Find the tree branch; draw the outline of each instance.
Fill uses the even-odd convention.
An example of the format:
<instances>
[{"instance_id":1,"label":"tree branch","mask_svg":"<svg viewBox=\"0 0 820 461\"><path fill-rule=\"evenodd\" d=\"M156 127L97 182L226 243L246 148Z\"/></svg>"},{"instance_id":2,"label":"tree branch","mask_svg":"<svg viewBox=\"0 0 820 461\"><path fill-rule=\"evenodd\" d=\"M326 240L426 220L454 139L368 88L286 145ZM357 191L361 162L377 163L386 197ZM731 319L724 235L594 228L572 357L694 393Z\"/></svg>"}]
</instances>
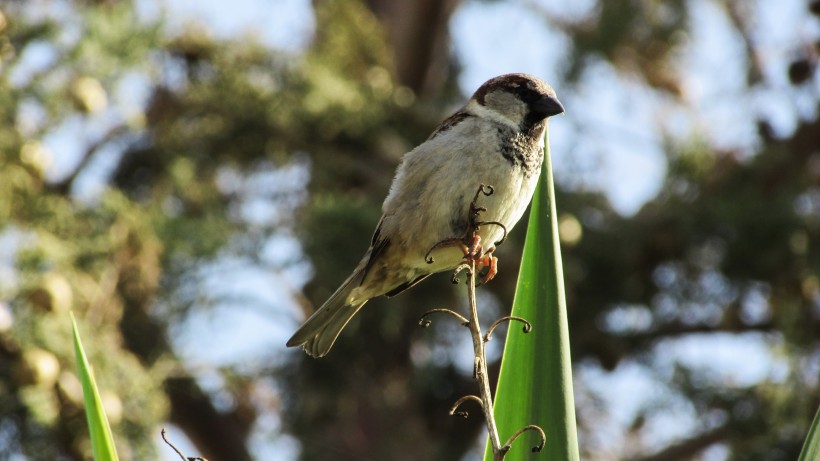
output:
<instances>
[{"instance_id":1,"label":"tree branch","mask_svg":"<svg viewBox=\"0 0 820 461\"><path fill-rule=\"evenodd\" d=\"M213 404L210 398L201 388L193 377L183 374L166 378L164 388L170 402L170 421L184 431L200 452L211 461L250 461L252 457L247 446L247 431L249 423L240 422L233 414L220 412ZM122 289L125 307L120 326L126 347L139 357L144 363L151 364L162 357L173 356L173 351L166 338L165 328L149 315L145 306L147 299L141 299L140 293L134 293Z\"/></svg>"},{"instance_id":2,"label":"tree branch","mask_svg":"<svg viewBox=\"0 0 820 461\"><path fill-rule=\"evenodd\" d=\"M689 460L697 453L707 448L712 445L721 441L728 437L729 433L728 425L724 425L709 431L667 447L660 451L654 454L639 458L633 458L632 461L678 461Z\"/></svg>"}]
</instances>

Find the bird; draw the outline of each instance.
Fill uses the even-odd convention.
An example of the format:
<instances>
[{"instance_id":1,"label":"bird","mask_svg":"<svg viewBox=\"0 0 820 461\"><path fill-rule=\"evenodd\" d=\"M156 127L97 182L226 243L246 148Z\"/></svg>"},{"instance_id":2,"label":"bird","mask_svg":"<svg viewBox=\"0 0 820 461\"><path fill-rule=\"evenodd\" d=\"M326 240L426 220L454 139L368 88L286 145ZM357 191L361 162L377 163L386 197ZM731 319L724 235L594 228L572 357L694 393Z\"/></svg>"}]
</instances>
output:
<instances>
[{"instance_id":1,"label":"bird","mask_svg":"<svg viewBox=\"0 0 820 461\"><path fill-rule=\"evenodd\" d=\"M496 274L495 246L521 218L533 195L541 170L548 118L563 113L564 108L552 87L536 76L520 73L496 76L482 84L463 107L442 122L425 141L403 156L382 208L383 214L372 237L370 247L352 273L321 307L302 324L287 342L288 347L301 346L308 355L318 358L326 355L347 323L372 298L384 295L392 297L414 286L432 274L456 268L469 257L490 268L484 282ZM462 239L472 229L475 236L472 242ZM481 212L481 226L473 218Z\"/></svg>"}]
</instances>

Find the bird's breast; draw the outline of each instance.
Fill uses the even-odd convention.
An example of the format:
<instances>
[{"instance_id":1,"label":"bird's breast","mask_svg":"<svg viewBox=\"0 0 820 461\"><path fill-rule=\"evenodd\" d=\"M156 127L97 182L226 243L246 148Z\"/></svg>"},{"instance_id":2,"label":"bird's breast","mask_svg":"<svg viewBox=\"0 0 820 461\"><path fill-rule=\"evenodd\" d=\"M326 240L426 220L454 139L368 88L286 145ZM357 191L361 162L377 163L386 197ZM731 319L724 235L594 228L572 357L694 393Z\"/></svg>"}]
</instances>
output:
<instances>
[{"instance_id":1,"label":"bird's breast","mask_svg":"<svg viewBox=\"0 0 820 461\"><path fill-rule=\"evenodd\" d=\"M529 177L539 174L543 158L543 132L538 136L532 136L526 133L503 126L499 126L496 131L500 155L514 166L520 168L523 175Z\"/></svg>"}]
</instances>

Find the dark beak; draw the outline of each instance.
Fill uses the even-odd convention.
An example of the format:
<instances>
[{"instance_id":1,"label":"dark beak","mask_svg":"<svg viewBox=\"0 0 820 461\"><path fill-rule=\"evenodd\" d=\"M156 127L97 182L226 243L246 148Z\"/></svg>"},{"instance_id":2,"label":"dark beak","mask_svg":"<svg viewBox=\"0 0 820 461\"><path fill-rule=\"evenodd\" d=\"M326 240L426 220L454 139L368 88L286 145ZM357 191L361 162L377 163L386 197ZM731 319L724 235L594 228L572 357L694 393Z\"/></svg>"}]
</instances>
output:
<instances>
[{"instance_id":1,"label":"dark beak","mask_svg":"<svg viewBox=\"0 0 820 461\"><path fill-rule=\"evenodd\" d=\"M547 96L532 104L532 109L536 112L545 116L548 117L560 114L564 112L564 107L556 97L552 96Z\"/></svg>"}]
</instances>

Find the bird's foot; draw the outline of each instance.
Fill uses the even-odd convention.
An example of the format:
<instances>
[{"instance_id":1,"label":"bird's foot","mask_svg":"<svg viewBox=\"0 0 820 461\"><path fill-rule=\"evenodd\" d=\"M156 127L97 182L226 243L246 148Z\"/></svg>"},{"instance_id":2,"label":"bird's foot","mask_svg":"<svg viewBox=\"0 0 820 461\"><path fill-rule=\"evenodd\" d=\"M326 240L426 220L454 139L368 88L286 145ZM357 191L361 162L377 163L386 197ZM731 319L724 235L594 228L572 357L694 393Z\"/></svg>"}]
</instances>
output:
<instances>
[{"instance_id":1,"label":"bird's foot","mask_svg":"<svg viewBox=\"0 0 820 461\"><path fill-rule=\"evenodd\" d=\"M432 253L436 250L455 247L460 249L463 254L463 260L469 262L475 262L479 269L489 268L479 284L486 283L493 279L498 271L498 259L492 255L498 245L506 239L507 229L505 225L497 221L479 221L479 215L488 209L477 205L480 195L489 196L494 193L494 187L487 185L481 184L476 192L470 205L469 218L466 234L463 238L448 238L437 243L428 250L424 257L428 265L435 262ZM490 245L487 251L482 250L481 238L478 232L482 226L493 225L501 227L503 231L502 238Z\"/></svg>"},{"instance_id":2,"label":"bird's foot","mask_svg":"<svg viewBox=\"0 0 820 461\"><path fill-rule=\"evenodd\" d=\"M482 250L481 241L481 237L477 233L473 235L473 239L471 243L463 249L465 259L477 261L480 259Z\"/></svg>"},{"instance_id":3,"label":"bird's foot","mask_svg":"<svg viewBox=\"0 0 820 461\"><path fill-rule=\"evenodd\" d=\"M482 265L489 267L489 269L482 279L481 282L482 285L488 282L494 278L498 271L498 258L489 254L485 257L487 262L482 262Z\"/></svg>"},{"instance_id":4,"label":"bird's foot","mask_svg":"<svg viewBox=\"0 0 820 461\"><path fill-rule=\"evenodd\" d=\"M485 267L489 268L479 284L483 285L494 278L498 271L498 258L492 255L496 248L495 245L491 245L485 252L481 245L481 239L479 235L475 234L471 245L465 245L462 249L464 256L464 260L473 261L477 264L479 270Z\"/></svg>"},{"instance_id":5,"label":"bird's foot","mask_svg":"<svg viewBox=\"0 0 820 461\"><path fill-rule=\"evenodd\" d=\"M493 255L493 253L495 250L495 246L491 246L480 258L476 260L479 267L479 270L484 267L488 267L488 271L486 273L483 277L480 284L484 284L488 282L493 279L498 272L498 258Z\"/></svg>"}]
</instances>

